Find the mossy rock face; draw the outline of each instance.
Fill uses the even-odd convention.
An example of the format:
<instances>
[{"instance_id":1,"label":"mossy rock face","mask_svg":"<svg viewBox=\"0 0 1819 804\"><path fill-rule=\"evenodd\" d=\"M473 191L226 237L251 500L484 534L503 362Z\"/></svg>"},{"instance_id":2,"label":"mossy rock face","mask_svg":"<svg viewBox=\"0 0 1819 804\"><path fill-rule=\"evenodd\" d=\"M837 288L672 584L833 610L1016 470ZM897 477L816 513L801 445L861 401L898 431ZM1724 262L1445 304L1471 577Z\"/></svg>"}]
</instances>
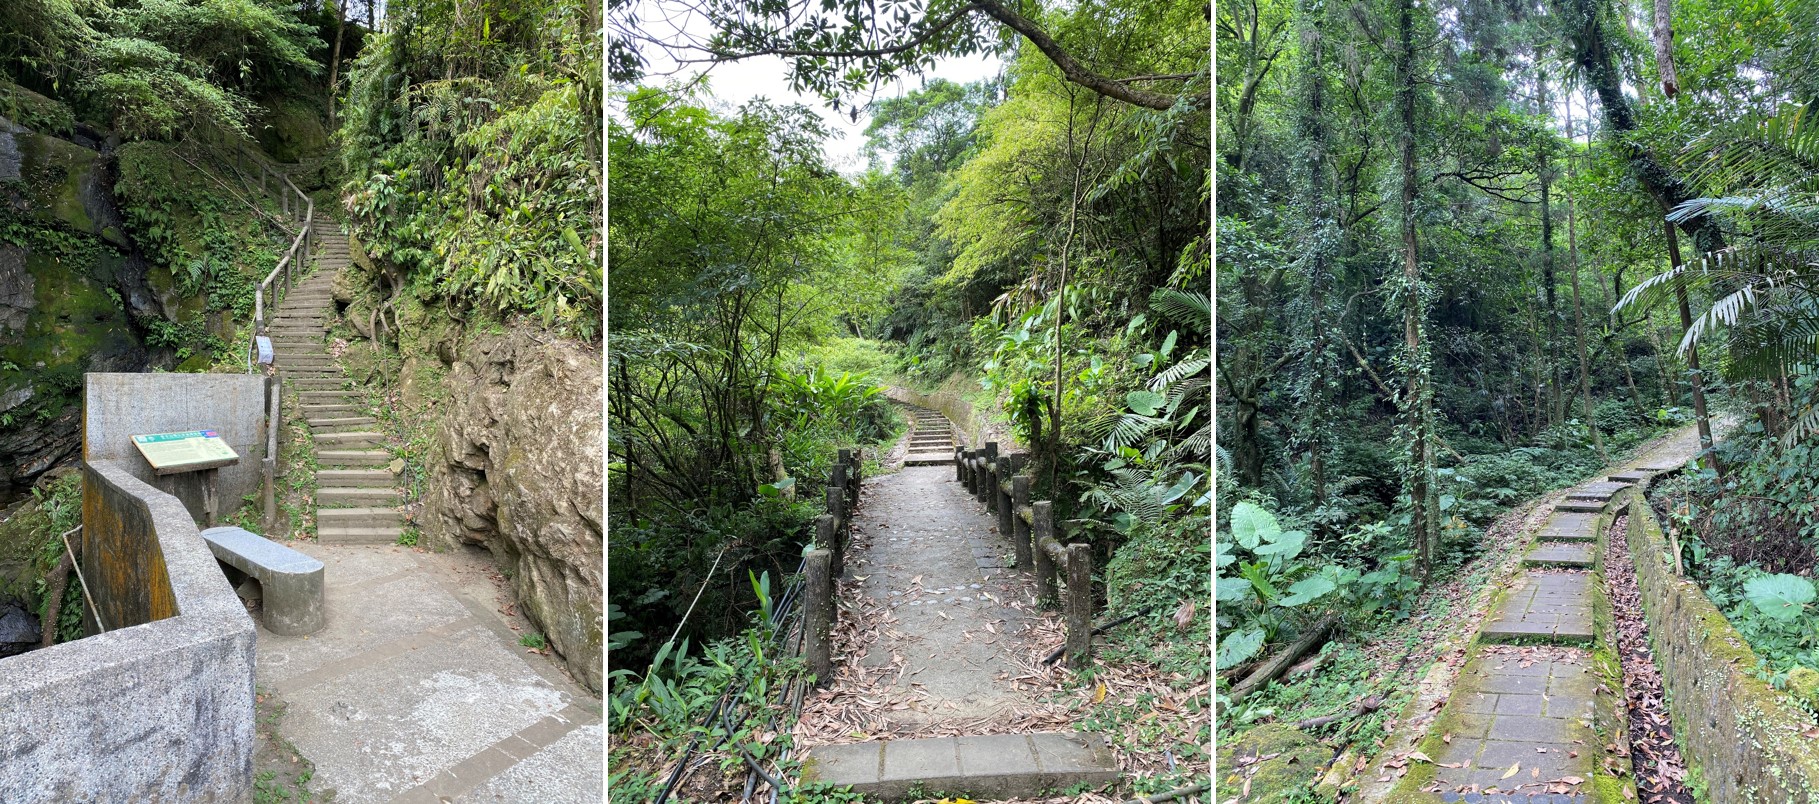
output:
<instances>
[{"instance_id":1,"label":"mossy rock face","mask_svg":"<svg viewBox=\"0 0 1819 804\"><path fill-rule=\"evenodd\" d=\"M1285 725L1270 724L1257 727L1233 739L1219 741L1217 765L1221 772L1217 783L1217 799L1222 802L1235 800L1249 804L1261 804L1304 800L1313 783L1319 779L1322 767L1331 757L1332 751L1304 732ZM1242 795L1248 780L1249 795Z\"/></svg>"},{"instance_id":2,"label":"mossy rock face","mask_svg":"<svg viewBox=\"0 0 1819 804\"><path fill-rule=\"evenodd\" d=\"M325 154L328 150L330 134L318 104L294 98L269 97L261 100L265 113L256 134L260 147L278 161L291 163ZM307 181L308 177L301 177L300 187L318 183Z\"/></svg>"},{"instance_id":3,"label":"mossy rock face","mask_svg":"<svg viewBox=\"0 0 1819 804\"><path fill-rule=\"evenodd\" d=\"M42 132L55 133L68 133L74 130L76 121L72 112L65 104L0 78L0 116L27 128Z\"/></svg>"}]
</instances>

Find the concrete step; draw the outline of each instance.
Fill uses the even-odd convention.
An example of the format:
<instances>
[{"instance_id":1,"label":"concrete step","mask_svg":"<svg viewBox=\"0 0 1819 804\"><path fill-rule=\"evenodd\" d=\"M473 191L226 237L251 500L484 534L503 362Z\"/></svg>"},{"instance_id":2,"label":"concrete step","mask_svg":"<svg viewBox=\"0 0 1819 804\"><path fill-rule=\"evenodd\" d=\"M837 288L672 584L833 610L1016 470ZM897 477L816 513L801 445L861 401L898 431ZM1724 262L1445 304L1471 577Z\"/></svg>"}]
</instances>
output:
<instances>
[{"instance_id":1,"label":"concrete step","mask_svg":"<svg viewBox=\"0 0 1819 804\"><path fill-rule=\"evenodd\" d=\"M338 404L332 405L314 404L314 405L301 405L301 412L308 418L334 418L338 416L362 415L368 412L366 406L353 404Z\"/></svg>"},{"instance_id":2,"label":"concrete step","mask_svg":"<svg viewBox=\"0 0 1819 804\"><path fill-rule=\"evenodd\" d=\"M1594 563L1594 543L1586 541L1574 542L1546 542L1538 544L1524 557L1525 566L1549 566L1579 568L1591 568Z\"/></svg>"},{"instance_id":3,"label":"concrete step","mask_svg":"<svg viewBox=\"0 0 1819 804\"><path fill-rule=\"evenodd\" d=\"M1532 569L1524 569L1497 611L1481 626L1480 637L1483 642L1505 642L1546 643L1566 645L1590 645L1593 640L1592 595L1600 593L1592 585L1590 572L1543 572Z\"/></svg>"},{"instance_id":4,"label":"concrete step","mask_svg":"<svg viewBox=\"0 0 1819 804\"><path fill-rule=\"evenodd\" d=\"M390 490L396 481L395 477L388 469L322 469L315 472L319 485L340 488L383 488Z\"/></svg>"},{"instance_id":5,"label":"concrete step","mask_svg":"<svg viewBox=\"0 0 1819 804\"><path fill-rule=\"evenodd\" d=\"M910 453L905 460L905 466L919 466L952 465L954 459L950 451L946 453Z\"/></svg>"},{"instance_id":6,"label":"concrete step","mask_svg":"<svg viewBox=\"0 0 1819 804\"><path fill-rule=\"evenodd\" d=\"M384 436L380 433L368 431L353 431L353 432L319 433L313 435L314 441L319 449L343 449L359 447L381 447L384 443Z\"/></svg>"},{"instance_id":7,"label":"concrete step","mask_svg":"<svg viewBox=\"0 0 1819 804\"><path fill-rule=\"evenodd\" d=\"M313 434L327 434L371 431L377 423L375 419L368 417L349 417L336 419L307 419Z\"/></svg>"},{"instance_id":8,"label":"concrete step","mask_svg":"<svg viewBox=\"0 0 1819 804\"><path fill-rule=\"evenodd\" d=\"M345 380L334 378L292 378L293 384L299 391L336 391L344 389ZM310 406L306 405L304 409L308 410Z\"/></svg>"},{"instance_id":9,"label":"concrete step","mask_svg":"<svg viewBox=\"0 0 1819 804\"><path fill-rule=\"evenodd\" d=\"M319 508L316 515L320 527L393 527L402 525L403 521L402 514L393 507L352 507L350 508Z\"/></svg>"},{"instance_id":10,"label":"concrete step","mask_svg":"<svg viewBox=\"0 0 1819 804\"><path fill-rule=\"evenodd\" d=\"M1601 501L1579 500L1569 500L1558 503L1554 506L1554 511L1581 513L1599 513L1604 510L1605 502Z\"/></svg>"},{"instance_id":11,"label":"concrete step","mask_svg":"<svg viewBox=\"0 0 1819 804\"><path fill-rule=\"evenodd\" d=\"M384 450L317 450L317 463L322 466L387 466L393 459L392 455Z\"/></svg>"},{"instance_id":12,"label":"concrete step","mask_svg":"<svg viewBox=\"0 0 1819 804\"><path fill-rule=\"evenodd\" d=\"M325 544L369 545L384 545L395 544L402 534L403 530L401 526L380 527L329 527L318 524L317 533L318 541Z\"/></svg>"},{"instance_id":13,"label":"concrete step","mask_svg":"<svg viewBox=\"0 0 1819 804\"><path fill-rule=\"evenodd\" d=\"M389 487L351 486L349 487L326 487L318 489L317 500L320 505L351 505L355 506L396 504L397 500L397 492Z\"/></svg>"},{"instance_id":14,"label":"concrete step","mask_svg":"<svg viewBox=\"0 0 1819 804\"><path fill-rule=\"evenodd\" d=\"M1114 757L1102 735L1080 731L875 741L842 745L820 746L809 749L802 780L851 787L853 792L884 800L908 800L912 789L938 791L947 796L998 799L1045 797L1058 790L1102 786L1120 777Z\"/></svg>"},{"instance_id":15,"label":"concrete step","mask_svg":"<svg viewBox=\"0 0 1819 804\"><path fill-rule=\"evenodd\" d=\"M353 391L312 391L306 390L299 392L299 401L304 405L312 402L335 403L333 404L358 401Z\"/></svg>"}]
</instances>

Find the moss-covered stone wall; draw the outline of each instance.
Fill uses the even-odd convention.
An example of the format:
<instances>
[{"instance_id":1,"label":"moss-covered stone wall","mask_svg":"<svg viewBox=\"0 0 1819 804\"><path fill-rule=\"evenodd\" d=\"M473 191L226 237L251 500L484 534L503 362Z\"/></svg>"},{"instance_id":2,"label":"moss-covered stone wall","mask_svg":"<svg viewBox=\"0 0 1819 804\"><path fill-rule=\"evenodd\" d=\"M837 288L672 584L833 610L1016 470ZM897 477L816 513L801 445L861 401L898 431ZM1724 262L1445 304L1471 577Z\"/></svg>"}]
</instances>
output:
<instances>
[{"instance_id":1,"label":"moss-covered stone wall","mask_svg":"<svg viewBox=\"0 0 1819 804\"><path fill-rule=\"evenodd\" d=\"M1707 802L1819 803L1819 742L1802 735L1814 728L1813 719L1754 673L1760 661L1745 641L1693 581L1674 575L1668 544L1656 517L1641 495L1634 495L1629 503L1627 541L1632 556L1652 646L1666 686L1669 707L1683 752L1705 781Z\"/></svg>"}]
</instances>

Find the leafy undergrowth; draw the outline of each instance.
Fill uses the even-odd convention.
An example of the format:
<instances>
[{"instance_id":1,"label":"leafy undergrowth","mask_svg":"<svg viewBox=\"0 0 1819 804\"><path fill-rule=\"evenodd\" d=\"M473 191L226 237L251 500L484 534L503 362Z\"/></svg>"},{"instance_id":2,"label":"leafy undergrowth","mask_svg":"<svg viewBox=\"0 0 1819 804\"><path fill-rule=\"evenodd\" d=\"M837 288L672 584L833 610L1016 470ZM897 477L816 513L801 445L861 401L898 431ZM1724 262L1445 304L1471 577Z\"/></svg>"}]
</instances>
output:
<instances>
[{"instance_id":1,"label":"leafy undergrowth","mask_svg":"<svg viewBox=\"0 0 1819 804\"><path fill-rule=\"evenodd\" d=\"M1718 459L1728 470L1722 477L1712 469L1686 472L1655 485L1649 499L1672 545L1677 543L1683 567L1762 661L1756 672L1777 687L1788 691L1794 702L1811 713L1819 712L1819 619L1811 615L1819 599L1819 511L1812 502L1815 489L1819 489L1819 444L1782 445L1752 420L1717 445Z\"/></svg>"}]
</instances>

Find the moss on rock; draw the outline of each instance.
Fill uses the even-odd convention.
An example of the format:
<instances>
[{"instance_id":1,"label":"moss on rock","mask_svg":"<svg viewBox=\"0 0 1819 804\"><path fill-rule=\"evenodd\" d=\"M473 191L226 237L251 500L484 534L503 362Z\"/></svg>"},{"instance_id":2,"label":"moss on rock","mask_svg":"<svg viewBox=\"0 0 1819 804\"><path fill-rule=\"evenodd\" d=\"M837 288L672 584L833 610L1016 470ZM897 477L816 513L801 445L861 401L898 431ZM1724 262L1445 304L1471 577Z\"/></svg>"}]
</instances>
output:
<instances>
[{"instance_id":1,"label":"moss on rock","mask_svg":"<svg viewBox=\"0 0 1819 804\"><path fill-rule=\"evenodd\" d=\"M1221 741L1216 766L1222 770L1217 785L1218 801L1236 800L1249 804L1303 801L1333 752L1305 733L1286 725L1266 724L1255 728L1233 739ZM1248 781L1249 795L1242 795Z\"/></svg>"}]
</instances>

